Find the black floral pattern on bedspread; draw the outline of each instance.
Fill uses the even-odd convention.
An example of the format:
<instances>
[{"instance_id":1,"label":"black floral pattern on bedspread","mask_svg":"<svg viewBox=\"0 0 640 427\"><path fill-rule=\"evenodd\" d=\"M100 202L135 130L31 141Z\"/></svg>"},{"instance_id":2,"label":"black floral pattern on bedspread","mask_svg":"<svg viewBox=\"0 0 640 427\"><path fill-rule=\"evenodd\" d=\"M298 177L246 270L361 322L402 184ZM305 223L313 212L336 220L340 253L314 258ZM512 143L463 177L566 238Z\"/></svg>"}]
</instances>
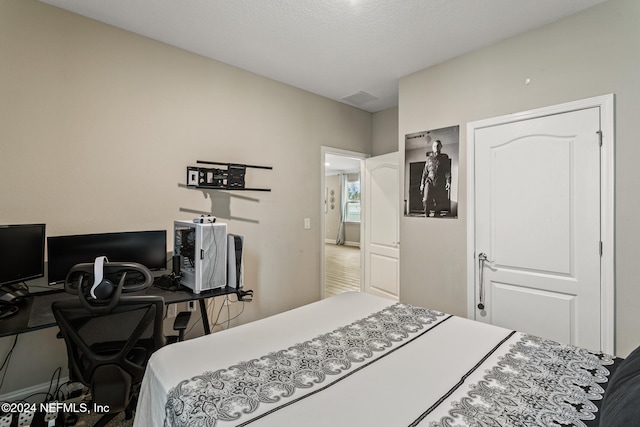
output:
<instances>
[{"instance_id":1,"label":"black floral pattern on bedspread","mask_svg":"<svg viewBox=\"0 0 640 427\"><path fill-rule=\"evenodd\" d=\"M430 427L479 426L541 426L575 426L584 427L586 422L596 419L598 408L594 402L602 399L605 391L603 385L607 383L610 372L605 366L614 364L614 357L524 334L499 361L497 365L487 370L481 381L471 385L467 396L458 401L452 402L449 415L429 423Z\"/></svg>"},{"instance_id":2,"label":"black floral pattern on bedspread","mask_svg":"<svg viewBox=\"0 0 640 427\"><path fill-rule=\"evenodd\" d=\"M169 391L165 408L165 426L202 426L213 427L220 421L238 421L242 415L255 413L261 404L276 404L267 413L286 405L285 400L293 395L296 390L311 393L317 388L321 388L372 362L426 332L429 325L433 326L451 317L442 313L418 307L397 303L358 321L289 348L223 369L203 374L181 382ZM244 422L250 422L256 418L256 414Z\"/></svg>"}]
</instances>

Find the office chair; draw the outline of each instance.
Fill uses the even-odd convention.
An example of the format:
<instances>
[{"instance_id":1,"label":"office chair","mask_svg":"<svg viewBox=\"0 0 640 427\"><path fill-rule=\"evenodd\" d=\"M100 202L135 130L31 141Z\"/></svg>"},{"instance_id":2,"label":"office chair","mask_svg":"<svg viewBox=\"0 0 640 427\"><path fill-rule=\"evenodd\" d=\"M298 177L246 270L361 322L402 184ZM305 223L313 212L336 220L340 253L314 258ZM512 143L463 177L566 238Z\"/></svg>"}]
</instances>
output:
<instances>
[{"instance_id":1,"label":"office chair","mask_svg":"<svg viewBox=\"0 0 640 427\"><path fill-rule=\"evenodd\" d=\"M92 403L109 410L94 426L103 426L124 410L127 419L131 418L137 402L137 396L147 363L152 353L165 344L163 333L163 316L164 302L161 296L125 294L140 291L151 285L154 279L148 269L140 264L130 263L104 263L104 279L93 263L75 265L69 272L65 281L65 291L78 295L78 299L57 301L52 304L52 309L67 348L70 380L81 382L91 390ZM181 312L180 319L183 334L189 319Z\"/></svg>"}]
</instances>

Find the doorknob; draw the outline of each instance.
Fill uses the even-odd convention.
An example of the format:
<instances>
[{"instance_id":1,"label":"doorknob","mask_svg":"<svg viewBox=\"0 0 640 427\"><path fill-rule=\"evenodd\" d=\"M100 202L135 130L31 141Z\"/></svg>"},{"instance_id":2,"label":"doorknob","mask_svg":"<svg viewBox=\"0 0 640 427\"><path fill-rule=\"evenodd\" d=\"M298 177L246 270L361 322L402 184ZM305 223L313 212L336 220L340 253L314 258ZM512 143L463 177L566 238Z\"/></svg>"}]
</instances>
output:
<instances>
[{"instance_id":1,"label":"doorknob","mask_svg":"<svg viewBox=\"0 0 640 427\"><path fill-rule=\"evenodd\" d=\"M484 263L484 262L488 262L493 263L493 261L488 259L487 255L485 253L481 253L478 255L478 259Z\"/></svg>"},{"instance_id":2,"label":"doorknob","mask_svg":"<svg viewBox=\"0 0 640 427\"><path fill-rule=\"evenodd\" d=\"M479 302L477 306L479 310L484 310L485 308L484 300L485 296L484 281L484 272L483 274L485 262L494 262L489 259L485 253L480 253L478 256L479 283Z\"/></svg>"}]
</instances>

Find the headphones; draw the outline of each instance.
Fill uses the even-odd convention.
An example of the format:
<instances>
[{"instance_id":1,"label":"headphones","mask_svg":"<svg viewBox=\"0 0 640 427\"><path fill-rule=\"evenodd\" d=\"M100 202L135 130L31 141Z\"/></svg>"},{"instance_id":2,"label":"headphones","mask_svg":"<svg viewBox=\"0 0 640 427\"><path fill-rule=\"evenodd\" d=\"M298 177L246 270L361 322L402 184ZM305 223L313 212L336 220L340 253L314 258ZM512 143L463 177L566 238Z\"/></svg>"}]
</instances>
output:
<instances>
[{"instance_id":1,"label":"headphones","mask_svg":"<svg viewBox=\"0 0 640 427\"><path fill-rule=\"evenodd\" d=\"M106 256L100 256L95 258L94 265L94 282L90 290L90 294L93 299L98 299L103 300L109 298L112 294L114 290L114 284L109 280L104 278L104 263L109 262Z\"/></svg>"}]
</instances>

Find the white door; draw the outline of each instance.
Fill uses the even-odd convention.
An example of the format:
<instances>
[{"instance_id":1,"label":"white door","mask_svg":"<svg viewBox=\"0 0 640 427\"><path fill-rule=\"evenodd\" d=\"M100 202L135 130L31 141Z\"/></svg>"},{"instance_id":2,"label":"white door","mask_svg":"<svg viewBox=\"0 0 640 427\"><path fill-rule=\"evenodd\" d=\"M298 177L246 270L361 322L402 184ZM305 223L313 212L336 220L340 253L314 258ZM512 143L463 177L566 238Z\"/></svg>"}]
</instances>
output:
<instances>
[{"instance_id":1,"label":"white door","mask_svg":"<svg viewBox=\"0 0 640 427\"><path fill-rule=\"evenodd\" d=\"M364 237L363 241L364 255L364 286L365 292L397 300L399 296L399 165L398 152L365 159L364 216Z\"/></svg>"},{"instance_id":2,"label":"white door","mask_svg":"<svg viewBox=\"0 0 640 427\"><path fill-rule=\"evenodd\" d=\"M475 234L476 320L595 350L601 350L600 137L600 109L596 107L483 128L475 130Z\"/></svg>"}]
</instances>

